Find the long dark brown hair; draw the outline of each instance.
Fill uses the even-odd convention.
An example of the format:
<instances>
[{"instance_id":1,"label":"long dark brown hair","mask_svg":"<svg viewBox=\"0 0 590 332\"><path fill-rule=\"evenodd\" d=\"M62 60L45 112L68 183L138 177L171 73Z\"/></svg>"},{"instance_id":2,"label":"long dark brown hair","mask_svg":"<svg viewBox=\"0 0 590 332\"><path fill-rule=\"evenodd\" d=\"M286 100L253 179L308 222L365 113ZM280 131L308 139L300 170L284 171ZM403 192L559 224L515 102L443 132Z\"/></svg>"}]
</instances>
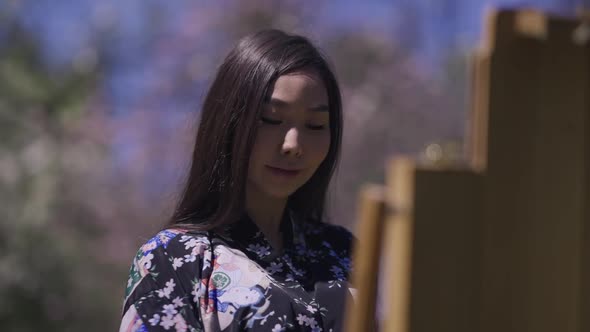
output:
<instances>
[{"instance_id":1,"label":"long dark brown hair","mask_svg":"<svg viewBox=\"0 0 590 332\"><path fill-rule=\"evenodd\" d=\"M299 70L311 70L320 75L327 90L329 102L331 142L327 156L310 179L289 197L287 207L300 218L313 221L323 219L328 185L339 159L342 136L342 116L341 95L336 79L325 58L315 46L305 37L287 34L279 30L265 30L243 37L225 59L220 67L204 101L188 178L177 205L167 227L180 227L196 230L209 230L232 223L241 217L245 210L245 191L249 160L256 133L257 124L264 100L278 77Z\"/></svg>"}]
</instances>

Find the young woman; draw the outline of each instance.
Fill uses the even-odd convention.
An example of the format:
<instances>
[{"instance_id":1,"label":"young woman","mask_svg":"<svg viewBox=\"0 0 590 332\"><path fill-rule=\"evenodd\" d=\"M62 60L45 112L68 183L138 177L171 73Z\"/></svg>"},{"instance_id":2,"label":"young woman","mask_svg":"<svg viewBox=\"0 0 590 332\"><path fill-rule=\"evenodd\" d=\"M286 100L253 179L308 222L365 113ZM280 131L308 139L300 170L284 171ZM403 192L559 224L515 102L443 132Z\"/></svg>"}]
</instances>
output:
<instances>
[{"instance_id":1,"label":"young woman","mask_svg":"<svg viewBox=\"0 0 590 332\"><path fill-rule=\"evenodd\" d=\"M346 229L322 222L327 188L338 159L342 134L341 96L335 77L321 54L306 38L274 30L266 30L243 38L229 54L221 66L204 102L187 185L168 227L142 246L134 259L127 285L121 331L342 331L343 310L350 293L346 280L351 266L351 234Z\"/></svg>"}]
</instances>

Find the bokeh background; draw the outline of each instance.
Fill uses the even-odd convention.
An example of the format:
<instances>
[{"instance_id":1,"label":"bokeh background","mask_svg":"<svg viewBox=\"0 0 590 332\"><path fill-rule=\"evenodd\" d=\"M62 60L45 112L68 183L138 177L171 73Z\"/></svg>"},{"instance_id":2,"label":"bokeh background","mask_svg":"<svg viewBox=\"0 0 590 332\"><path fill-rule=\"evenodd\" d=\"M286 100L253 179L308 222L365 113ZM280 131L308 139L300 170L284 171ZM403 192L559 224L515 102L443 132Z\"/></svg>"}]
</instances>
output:
<instances>
[{"instance_id":1,"label":"bokeh background","mask_svg":"<svg viewBox=\"0 0 590 332\"><path fill-rule=\"evenodd\" d=\"M563 15L572 15L581 0L489 1L481 0L367 0L363 1L243 0L192 1L180 0L0 0L0 331L104 331L117 330L129 264L139 245L163 225L171 210L186 173L196 129L200 104L221 60L241 35L272 26L308 36L330 57L341 84L345 110L345 132L342 163L332 185L329 205L330 221L353 229L358 189L364 182L382 182L385 161L393 155L406 154L419 157L426 146L433 143L461 148L468 116L469 54L476 48L486 10L490 6L539 8Z\"/></svg>"}]
</instances>

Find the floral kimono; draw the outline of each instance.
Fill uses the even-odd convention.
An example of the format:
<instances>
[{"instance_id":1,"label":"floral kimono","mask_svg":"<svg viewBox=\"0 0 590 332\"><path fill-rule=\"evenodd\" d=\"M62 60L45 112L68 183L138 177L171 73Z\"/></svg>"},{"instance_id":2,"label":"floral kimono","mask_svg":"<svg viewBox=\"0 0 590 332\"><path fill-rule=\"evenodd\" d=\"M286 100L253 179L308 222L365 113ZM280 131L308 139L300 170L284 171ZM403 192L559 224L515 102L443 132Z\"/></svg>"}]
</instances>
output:
<instances>
[{"instance_id":1,"label":"floral kimono","mask_svg":"<svg viewBox=\"0 0 590 332\"><path fill-rule=\"evenodd\" d=\"M284 248L282 252L275 251L253 221L246 216L220 234L212 232L198 232L182 230L163 230L141 247L132 264L126 290L123 315L120 331L207 331L341 331L345 305L351 295L347 279L351 266L351 233L342 227L323 223L297 222L291 212L281 225Z\"/></svg>"}]
</instances>

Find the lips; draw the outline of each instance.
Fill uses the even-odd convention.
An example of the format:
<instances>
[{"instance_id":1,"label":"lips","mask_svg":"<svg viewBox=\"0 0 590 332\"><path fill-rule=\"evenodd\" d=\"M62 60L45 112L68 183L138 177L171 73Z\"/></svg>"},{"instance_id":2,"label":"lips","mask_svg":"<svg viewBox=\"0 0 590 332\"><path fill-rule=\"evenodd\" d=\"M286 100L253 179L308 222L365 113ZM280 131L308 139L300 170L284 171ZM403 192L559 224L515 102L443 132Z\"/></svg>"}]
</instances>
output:
<instances>
[{"instance_id":1,"label":"lips","mask_svg":"<svg viewBox=\"0 0 590 332\"><path fill-rule=\"evenodd\" d=\"M294 176L300 173L301 171L302 170L290 169L286 169L275 167L271 167L273 166L266 165L266 168L274 174L281 176L285 176L289 177Z\"/></svg>"}]
</instances>

